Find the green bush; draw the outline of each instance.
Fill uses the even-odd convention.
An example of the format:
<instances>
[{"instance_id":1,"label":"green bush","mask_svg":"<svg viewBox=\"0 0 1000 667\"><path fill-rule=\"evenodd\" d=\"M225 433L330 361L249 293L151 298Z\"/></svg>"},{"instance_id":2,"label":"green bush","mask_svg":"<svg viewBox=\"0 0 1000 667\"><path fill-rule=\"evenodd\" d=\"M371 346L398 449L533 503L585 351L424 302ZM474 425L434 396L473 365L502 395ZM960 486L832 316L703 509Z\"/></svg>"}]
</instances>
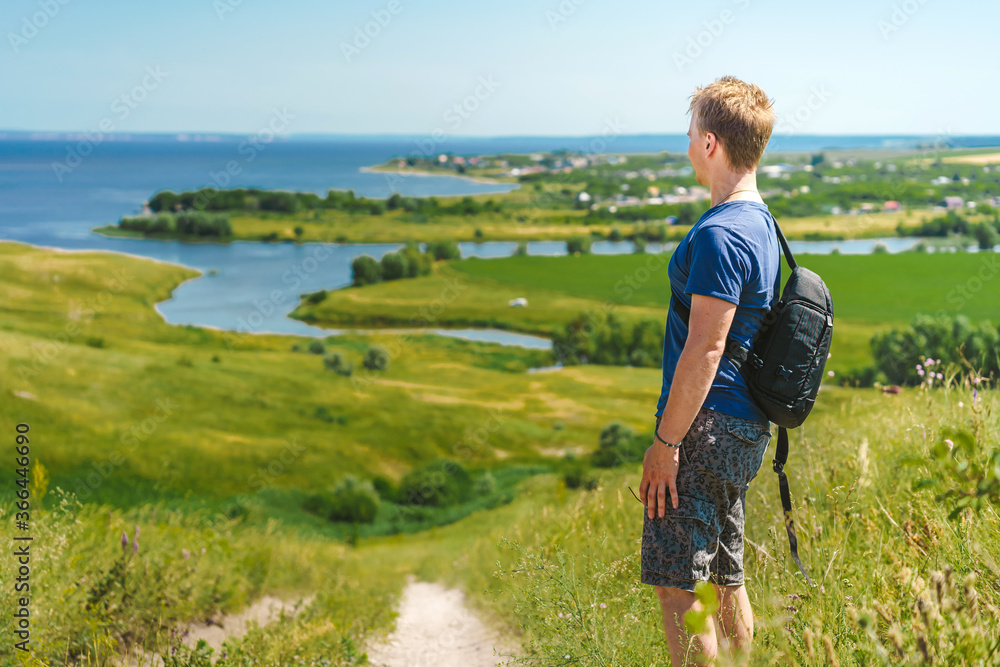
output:
<instances>
[{"instance_id":1,"label":"green bush","mask_svg":"<svg viewBox=\"0 0 1000 667\"><path fill-rule=\"evenodd\" d=\"M433 255L429 253L421 252L415 243L408 243L401 252L406 262L407 272L407 277L416 277L430 274L431 272L434 259Z\"/></svg>"},{"instance_id":2,"label":"green bush","mask_svg":"<svg viewBox=\"0 0 1000 667\"><path fill-rule=\"evenodd\" d=\"M406 259L403 254L396 252L387 252L382 258L380 265L382 279L385 281L397 280L408 276L408 268Z\"/></svg>"},{"instance_id":3,"label":"green bush","mask_svg":"<svg viewBox=\"0 0 1000 667\"><path fill-rule=\"evenodd\" d=\"M435 260L456 260L461 258L461 252L457 243L449 240L435 243L427 243L427 252L431 254Z\"/></svg>"},{"instance_id":4,"label":"green bush","mask_svg":"<svg viewBox=\"0 0 1000 667\"><path fill-rule=\"evenodd\" d=\"M893 330L873 336L871 344L876 370L882 373L889 383L904 385L918 385L926 381L928 369L920 367L929 359L934 359L934 373L944 373L944 368L964 367L963 358L979 373L994 380L1000 375L1000 333L988 323L973 325L965 315L938 317L918 314L907 328Z\"/></svg>"},{"instance_id":5,"label":"green bush","mask_svg":"<svg viewBox=\"0 0 1000 667\"><path fill-rule=\"evenodd\" d=\"M398 496L398 489L394 482L385 476L379 475L372 478L372 483L373 487L383 501L391 502L395 502Z\"/></svg>"},{"instance_id":6,"label":"green bush","mask_svg":"<svg viewBox=\"0 0 1000 667\"><path fill-rule=\"evenodd\" d=\"M325 351L325 347L322 341L316 340L310 342L308 347L308 351L313 354L322 355Z\"/></svg>"},{"instance_id":7,"label":"green bush","mask_svg":"<svg viewBox=\"0 0 1000 667\"><path fill-rule=\"evenodd\" d=\"M523 241L518 241L513 254L515 256L527 256L528 252L528 247L527 242Z\"/></svg>"},{"instance_id":8,"label":"green bush","mask_svg":"<svg viewBox=\"0 0 1000 667\"><path fill-rule=\"evenodd\" d=\"M565 364L590 363L608 365L628 365L657 368L662 364L663 326L661 321L649 319L624 319L614 313L588 312L582 314L567 324L563 331L557 331L553 338L553 350L557 360Z\"/></svg>"},{"instance_id":9,"label":"green bush","mask_svg":"<svg viewBox=\"0 0 1000 667\"><path fill-rule=\"evenodd\" d=\"M306 296L306 301L308 304L315 305L322 302L326 299L328 294L326 290L319 290L319 291L311 293Z\"/></svg>"},{"instance_id":10,"label":"green bush","mask_svg":"<svg viewBox=\"0 0 1000 667\"><path fill-rule=\"evenodd\" d=\"M581 487L588 479L586 462L578 458L573 453L567 453L564 458L561 465L565 486L569 489L576 489Z\"/></svg>"},{"instance_id":11,"label":"green bush","mask_svg":"<svg viewBox=\"0 0 1000 667\"><path fill-rule=\"evenodd\" d=\"M399 502L411 505L427 505L441 507L456 505L467 500L471 497L473 489L472 479L467 470L460 464L450 460L442 459L412 470L404 476L399 485Z\"/></svg>"},{"instance_id":12,"label":"green bush","mask_svg":"<svg viewBox=\"0 0 1000 667\"><path fill-rule=\"evenodd\" d=\"M380 503L380 498L370 481L361 481L349 474L335 488L330 498L330 506L329 519L333 521L341 521L355 523L370 523L374 522Z\"/></svg>"},{"instance_id":13,"label":"green bush","mask_svg":"<svg viewBox=\"0 0 1000 667\"><path fill-rule=\"evenodd\" d=\"M356 286L360 286L377 283L382 280L381 268L379 264L373 257L366 255L361 255L352 260L352 285Z\"/></svg>"},{"instance_id":14,"label":"green bush","mask_svg":"<svg viewBox=\"0 0 1000 667\"><path fill-rule=\"evenodd\" d=\"M992 250L995 245L1000 244L1000 235L997 231L992 222L982 222L975 226L974 233L981 250Z\"/></svg>"},{"instance_id":15,"label":"green bush","mask_svg":"<svg viewBox=\"0 0 1000 667\"><path fill-rule=\"evenodd\" d=\"M636 236L633 240L634 247L633 254L644 254L646 251L647 243L645 238L641 236Z\"/></svg>"},{"instance_id":16,"label":"green bush","mask_svg":"<svg viewBox=\"0 0 1000 667\"><path fill-rule=\"evenodd\" d=\"M382 346L371 346L366 351L363 361L364 367L370 370L383 371L388 370L390 359L388 352Z\"/></svg>"},{"instance_id":17,"label":"green bush","mask_svg":"<svg viewBox=\"0 0 1000 667\"><path fill-rule=\"evenodd\" d=\"M489 471L485 471L475 480L475 496L486 496L495 492L496 488L496 479Z\"/></svg>"},{"instance_id":18,"label":"green bush","mask_svg":"<svg viewBox=\"0 0 1000 667\"><path fill-rule=\"evenodd\" d=\"M610 468L637 461L641 461L641 456L637 456L633 442L635 438L634 430L619 422L613 422L605 427L600 434L598 449L592 454L592 463L595 467Z\"/></svg>"},{"instance_id":19,"label":"green bush","mask_svg":"<svg viewBox=\"0 0 1000 667\"><path fill-rule=\"evenodd\" d=\"M591 246L591 240L586 237L581 237L573 237L567 240L567 253L571 255L578 253L581 254L586 254L590 252Z\"/></svg>"},{"instance_id":20,"label":"green bush","mask_svg":"<svg viewBox=\"0 0 1000 667\"><path fill-rule=\"evenodd\" d=\"M324 357L324 364L327 369L343 376L350 377L353 372L353 363L349 362L341 353L333 353Z\"/></svg>"}]
</instances>

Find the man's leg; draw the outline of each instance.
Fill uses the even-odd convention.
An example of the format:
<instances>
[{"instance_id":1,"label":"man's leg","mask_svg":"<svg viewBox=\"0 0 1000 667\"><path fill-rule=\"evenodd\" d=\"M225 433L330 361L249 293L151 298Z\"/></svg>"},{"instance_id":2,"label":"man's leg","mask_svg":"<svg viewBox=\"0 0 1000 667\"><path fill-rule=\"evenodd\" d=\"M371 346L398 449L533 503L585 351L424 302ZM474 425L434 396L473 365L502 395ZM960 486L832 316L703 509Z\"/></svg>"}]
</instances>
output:
<instances>
[{"instance_id":1,"label":"man's leg","mask_svg":"<svg viewBox=\"0 0 1000 667\"><path fill-rule=\"evenodd\" d=\"M671 667L682 667L699 664L697 659L700 655L711 660L716 657L718 648L716 626L713 618L704 634L689 635L684 625L684 615L691 610L699 611L704 608L692 592L670 587L656 586L655 588L663 614L665 632L672 660Z\"/></svg>"},{"instance_id":2,"label":"man's leg","mask_svg":"<svg viewBox=\"0 0 1000 667\"><path fill-rule=\"evenodd\" d=\"M719 602L718 621L718 627L721 638L729 639L731 651L747 653L751 647L754 630L754 622L749 599L744 585L737 586L715 586Z\"/></svg>"}]
</instances>

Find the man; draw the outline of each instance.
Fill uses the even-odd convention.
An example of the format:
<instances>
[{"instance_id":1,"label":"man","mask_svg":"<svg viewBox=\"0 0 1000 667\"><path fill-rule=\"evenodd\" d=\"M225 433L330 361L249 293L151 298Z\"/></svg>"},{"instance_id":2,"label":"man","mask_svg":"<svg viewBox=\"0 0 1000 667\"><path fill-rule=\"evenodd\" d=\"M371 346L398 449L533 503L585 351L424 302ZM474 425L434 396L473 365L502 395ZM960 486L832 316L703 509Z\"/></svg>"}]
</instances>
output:
<instances>
[{"instance_id":1,"label":"man","mask_svg":"<svg viewBox=\"0 0 1000 667\"><path fill-rule=\"evenodd\" d=\"M745 492L760 467L771 436L768 419L752 400L741 374L724 354L727 335L748 346L773 302L780 296L780 252L772 219L756 188L756 169L772 131L775 119L772 104L760 88L732 77L724 77L695 91L691 99L688 155L699 183L710 188L711 206L676 248L667 267L673 299L689 310L688 326L673 306L668 313L664 341L662 393L657 405L654 441L645 454L639 495L645 506L641 556L641 582L655 586L663 614L666 637L675 666L691 664L698 655L714 659L723 639L735 650L748 651L753 637L753 617L744 584L743 553ZM714 583L720 606L703 633L689 636L682 619L688 611L702 609L693 592L700 580Z\"/></svg>"}]
</instances>

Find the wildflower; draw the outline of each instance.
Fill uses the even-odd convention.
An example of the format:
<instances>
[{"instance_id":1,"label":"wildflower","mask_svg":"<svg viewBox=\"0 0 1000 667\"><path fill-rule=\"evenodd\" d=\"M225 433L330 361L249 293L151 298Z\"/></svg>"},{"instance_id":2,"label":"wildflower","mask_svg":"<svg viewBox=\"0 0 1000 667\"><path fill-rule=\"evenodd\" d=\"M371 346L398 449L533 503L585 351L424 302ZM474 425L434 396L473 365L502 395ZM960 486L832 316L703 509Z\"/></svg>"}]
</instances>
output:
<instances>
[{"instance_id":1,"label":"wildflower","mask_svg":"<svg viewBox=\"0 0 1000 667\"><path fill-rule=\"evenodd\" d=\"M128 545L128 539L126 534L123 530L122 534L121 541L122 548L124 553Z\"/></svg>"},{"instance_id":2,"label":"wildflower","mask_svg":"<svg viewBox=\"0 0 1000 667\"><path fill-rule=\"evenodd\" d=\"M925 365L929 367L935 364L935 360L933 359L928 359L925 361Z\"/></svg>"},{"instance_id":3,"label":"wildflower","mask_svg":"<svg viewBox=\"0 0 1000 667\"><path fill-rule=\"evenodd\" d=\"M835 376L834 375L834 371L830 370L832 371L828 371L827 375L831 377Z\"/></svg>"},{"instance_id":4,"label":"wildflower","mask_svg":"<svg viewBox=\"0 0 1000 667\"><path fill-rule=\"evenodd\" d=\"M948 447L949 451L951 451L954 447L954 443L953 441L949 439L945 439L944 442Z\"/></svg>"},{"instance_id":5,"label":"wildflower","mask_svg":"<svg viewBox=\"0 0 1000 667\"><path fill-rule=\"evenodd\" d=\"M187 560L189 559L191 554L189 550L185 548L183 549L182 550L182 554L184 559Z\"/></svg>"},{"instance_id":6,"label":"wildflower","mask_svg":"<svg viewBox=\"0 0 1000 667\"><path fill-rule=\"evenodd\" d=\"M599 605L601 609L606 609L607 607L607 605L603 602Z\"/></svg>"},{"instance_id":7,"label":"wildflower","mask_svg":"<svg viewBox=\"0 0 1000 667\"><path fill-rule=\"evenodd\" d=\"M919 369L918 368L917 373L919 376L923 376L925 373L925 371L921 369Z\"/></svg>"},{"instance_id":8,"label":"wildflower","mask_svg":"<svg viewBox=\"0 0 1000 667\"><path fill-rule=\"evenodd\" d=\"M976 388L974 388L973 393L973 401L974 403L978 401L978 392Z\"/></svg>"},{"instance_id":9,"label":"wildflower","mask_svg":"<svg viewBox=\"0 0 1000 667\"><path fill-rule=\"evenodd\" d=\"M958 402L958 407L960 408L964 407L964 403L961 401Z\"/></svg>"},{"instance_id":10,"label":"wildflower","mask_svg":"<svg viewBox=\"0 0 1000 667\"><path fill-rule=\"evenodd\" d=\"M132 551L133 555L137 553L139 548L139 544L138 539L134 539L133 542L133 546Z\"/></svg>"},{"instance_id":11,"label":"wildflower","mask_svg":"<svg viewBox=\"0 0 1000 667\"><path fill-rule=\"evenodd\" d=\"M942 373L937 373L936 376L939 379L943 379L944 377Z\"/></svg>"},{"instance_id":12,"label":"wildflower","mask_svg":"<svg viewBox=\"0 0 1000 667\"><path fill-rule=\"evenodd\" d=\"M916 364L916 370L920 371L921 369L922 371L922 365L920 364Z\"/></svg>"}]
</instances>

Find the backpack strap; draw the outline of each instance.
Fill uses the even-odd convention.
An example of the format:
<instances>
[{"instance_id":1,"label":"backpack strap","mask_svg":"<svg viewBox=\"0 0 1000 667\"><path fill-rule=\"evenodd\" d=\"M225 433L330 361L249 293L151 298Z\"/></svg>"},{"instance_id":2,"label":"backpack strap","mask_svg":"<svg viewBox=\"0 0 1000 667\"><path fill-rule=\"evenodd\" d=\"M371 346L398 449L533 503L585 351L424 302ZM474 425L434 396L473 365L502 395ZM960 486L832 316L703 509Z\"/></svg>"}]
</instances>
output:
<instances>
[{"instance_id":1,"label":"backpack strap","mask_svg":"<svg viewBox=\"0 0 1000 667\"><path fill-rule=\"evenodd\" d=\"M752 362L755 357L751 349L727 335L724 354L735 366L738 371L749 357ZM780 245L790 269L794 270L798 266L789 246L774 216L768 210L768 215L772 221ZM681 318L685 325L689 327L690 309L671 295L670 306ZM775 302L780 295L775 294Z\"/></svg>"},{"instance_id":2,"label":"backpack strap","mask_svg":"<svg viewBox=\"0 0 1000 667\"><path fill-rule=\"evenodd\" d=\"M775 231L785 257L790 269L793 270L797 267L797 263L794 258L789 246L774 216L768 211L768 213L774 225Z\"/></svg>"},{"instance_id":3,"label":"backpack strap","mask_svg":"<svg viewBox=\"0 0 1000 667\"><path fill-rule=\"evenodd\" d=\"M724 356L732 361L738 370L747 359L750 354L750 350L730 336L727 335L724 352ZM671 296L670 305L677 313L685 324L687 326L689 322L690 314L690 309Z\"/></svg>"},{"instance_id":4,"label":"backpack strap","mask_svg":"<svg viewBox=\"0 0 1000 667\"><path fill-rule=\"evenodd\" d=\"M773 469L778 476L780 495L783 509L784 521L792 557L801 572L810 585L815 585L802 565L797 550L797 538L795 533L794 524L791 513L792 510L790 492L786 475L783 468L787 460L789 445L788 431L784 426L779 426Z\"/></svg>"}]
</instances>

